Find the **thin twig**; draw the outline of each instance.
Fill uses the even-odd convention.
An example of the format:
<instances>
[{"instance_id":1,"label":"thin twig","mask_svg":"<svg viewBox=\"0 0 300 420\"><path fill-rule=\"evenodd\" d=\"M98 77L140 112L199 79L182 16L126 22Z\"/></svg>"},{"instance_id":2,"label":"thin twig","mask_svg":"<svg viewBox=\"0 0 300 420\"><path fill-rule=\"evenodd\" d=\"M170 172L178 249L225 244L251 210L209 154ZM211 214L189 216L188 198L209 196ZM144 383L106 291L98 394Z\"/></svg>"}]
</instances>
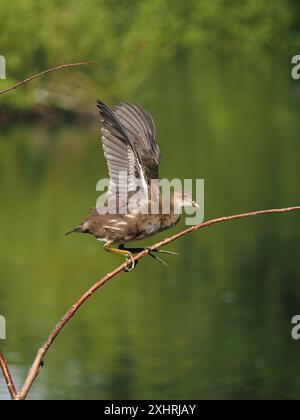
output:
<instances>
[{"instance_id":1,"label":"thin twig","mask_svg":"<svg viewBox=\"0 0 300 420\"><path fill-rule=\"evenodd\" d=\"M14 85L10 87L0 91L0 94L3 94L15 89L22 85L23 85L35 79L48 74L49 73L62 70L66 68L77 67L79 66L93 64L93 62L91 61L88 61L84 62L74 63L61 65L44 71L29 77L22 81L17 83Z\"/></svg>"},{"instance_id":2,"label":"thin twig","mask_svg":"<svg viewBox=\"0 0 300 420\"><path fill-rule=\"evenodd\" d=\"M111 279L123 271L127 264L122 264L91 287L70 309L59 322L52 331L44 344L39 350L32 366L25 381L24 385L20 393L16 396L15 400L25 400L31 388L33 383L39 374L45 356L51 346L64 327L68 322L76 313L83 304L101 287ZM222 217L210 220L201 224L193 226L181 232L163 240L148 248L142 251L133 258L137 261L141 259L151 252L180 238L189 233L214 224L224 222L266 214L277 213L281 213L295 211L300 211L300 206L291 207L278 209L266 210L240 214L227 217Z\"/></svg>"},{"instance_id":3,"label":"thin twig","mask_svg":"<svg viewBox=\"0 0 300 420\"><path fill-rule=\"evenodd\" d=\"M5 379L7 386L8 390L12 400L15 400L17 396L17 392L8 367L5 359L1 352L0 353L0 367L2 371L4 379Z\"/></svg>"}]
</instances>

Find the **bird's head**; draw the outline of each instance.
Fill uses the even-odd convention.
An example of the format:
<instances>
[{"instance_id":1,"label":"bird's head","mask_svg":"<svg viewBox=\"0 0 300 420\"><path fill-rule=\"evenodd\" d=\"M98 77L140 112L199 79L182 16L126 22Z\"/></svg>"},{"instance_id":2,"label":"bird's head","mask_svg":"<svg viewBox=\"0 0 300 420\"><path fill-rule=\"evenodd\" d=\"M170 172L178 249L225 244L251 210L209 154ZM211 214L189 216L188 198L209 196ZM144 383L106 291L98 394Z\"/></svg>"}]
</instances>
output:
<instances>
[{"instance_id":1,"label":"bird's head","mask_svg":"<svg viewBox=\"0 0 300 420\"><path fill-rule=\"evenodd\" d=\"M198 208L200 207L198 203L192 199L192 198L188 193L182 192L175 192L174 197L175 207L180 208L189 207Z\"/></svg>"}]
</instances>

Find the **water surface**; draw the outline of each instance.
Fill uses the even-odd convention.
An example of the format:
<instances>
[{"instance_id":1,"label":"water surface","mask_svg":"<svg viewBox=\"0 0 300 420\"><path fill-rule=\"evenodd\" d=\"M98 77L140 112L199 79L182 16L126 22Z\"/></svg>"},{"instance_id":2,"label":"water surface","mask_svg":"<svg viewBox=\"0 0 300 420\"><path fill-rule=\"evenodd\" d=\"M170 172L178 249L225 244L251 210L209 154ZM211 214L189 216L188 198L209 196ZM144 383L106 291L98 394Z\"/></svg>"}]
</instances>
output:
<instances>
[{"instance_id":1,"label":"water surface","mask_svg":"<svg viewBox=\"0 0 300 420\"><path fill-rule=\"evenodd\" d=\"M133 273L120 275L98 292L68 325L49 353L42 373L32 389L31 398L46 399L97 399L300 398L299 359L300 344L291 340L291 317L300 312L299 214L265 216L214 226L183 238L169 247L179 253L179 257L168 257L173 268L169 270L146 257ZM235 57L226 60L197 54L171 63L159 69L135 97L125 99L137 101L151 111L156 121L162 156L160 176L171 178L204 178L206 182L205 199L206 219L247 211L299 204L300 157L300 127L297 85L290 81L289 58L256 57ZM0 131L0 216L1 224L0 247L0 313L7 317L8 339L1 346L20 385L38 348L56 322L83 292L120 262L119 256L105 254L92 237L82 236L64 237L64 233L83 219L96 200L95 182L107 174L98 139L98 122L91 124L65 124L52 126L12 124ZM0 393L3 398L7 393L1 378Z\"/></svg>"}]
</instances>

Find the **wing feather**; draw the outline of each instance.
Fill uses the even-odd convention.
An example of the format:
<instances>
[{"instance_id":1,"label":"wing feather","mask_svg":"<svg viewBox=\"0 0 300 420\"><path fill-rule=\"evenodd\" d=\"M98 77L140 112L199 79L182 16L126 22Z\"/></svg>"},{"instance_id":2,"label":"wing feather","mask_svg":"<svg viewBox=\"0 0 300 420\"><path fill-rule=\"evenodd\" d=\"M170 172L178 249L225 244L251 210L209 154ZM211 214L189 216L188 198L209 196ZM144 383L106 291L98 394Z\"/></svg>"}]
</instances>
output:
<instances>
[{"instance_id":1,"label":"wing feather","mask_svg":"<svg viewBox=\"0 0 300 420\"><path fill-rule=\"evenodd\" d=\"M123 103L115 108L115 114L126 131L128 135L130 142L138 155L142 165L148 183L150 183L152 179L158 179L158 168L160 160L160 151L156 141L156 132L155 125L151 116L148 112L144 111L141 107L136 104Z\"/></svg>"},{"instance_id":2,"label":"wing feather","mask_svg":"<svg viewBox=\"0 0 300 420\"><path fill-rule=\"evenodd\" d=\"M116 193L120 196L125 195L129 192L134 191L138 188L144 192L148 192L148 187L143 169L143 165L130 140L128 133L113 111L108 108L105 104L98 100L97 105L100 112L102 124L101 135L104 154L107 162L110 178L109 193Z\"/></svg>"}]
</instances>

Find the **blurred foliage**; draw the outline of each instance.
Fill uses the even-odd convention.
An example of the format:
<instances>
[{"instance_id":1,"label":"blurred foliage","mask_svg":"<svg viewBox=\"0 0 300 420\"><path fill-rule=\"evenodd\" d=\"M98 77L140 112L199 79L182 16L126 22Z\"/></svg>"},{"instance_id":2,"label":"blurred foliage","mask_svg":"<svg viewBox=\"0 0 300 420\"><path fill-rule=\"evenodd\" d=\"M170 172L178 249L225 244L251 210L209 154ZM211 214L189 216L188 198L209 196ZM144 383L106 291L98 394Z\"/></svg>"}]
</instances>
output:
<instances>
[{"instance_id":1,"label":"blurred foliage","mask_svg":"<svg viewBox=\"0 0 300 420\"><path fill-rule=\"evenodd\" d=\"M1 81L1 87L39 71L59 64L93 59L97 63L91 68L74 69L35 81L32 89L22 89L14 94L5 97L5 106L17 108L21 110L40 104L52 104L60 107L85 112L81 108L89 97L94 98L98 95L110 100L122 97L128 97L138 91L146 80L151 77L154 69L170 59L180 58L191 50L214 49L218 52L230 53L235 50L246 51L271 49L275 51L289 48L298 43L299 35L300 7L296 0L215 0L211 1L187 0L122 0L90 0L83 2L71 0L60 1L56 0L14 0L0 0L0 19L1 23L0 52L7 57L7 71L9 79L5 82Z\"/></svg>"}]
</instances>

